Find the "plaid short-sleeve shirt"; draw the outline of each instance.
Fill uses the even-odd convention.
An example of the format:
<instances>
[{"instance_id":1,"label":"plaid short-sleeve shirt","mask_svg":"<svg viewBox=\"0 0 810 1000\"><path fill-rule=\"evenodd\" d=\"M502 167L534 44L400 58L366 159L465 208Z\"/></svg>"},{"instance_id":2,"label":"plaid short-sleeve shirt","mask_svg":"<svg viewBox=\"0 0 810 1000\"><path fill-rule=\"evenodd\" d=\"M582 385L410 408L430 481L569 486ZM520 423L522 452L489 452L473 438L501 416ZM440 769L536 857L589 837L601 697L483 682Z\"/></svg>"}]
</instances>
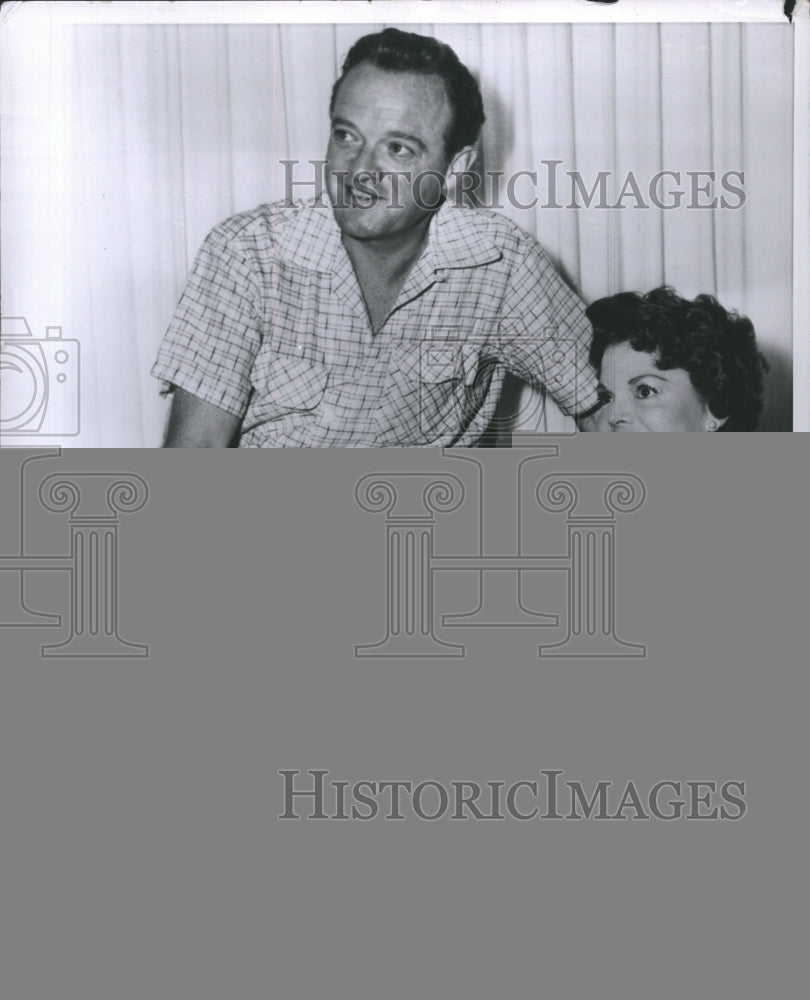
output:
<instances>
[{"instance_id":1,"label":"plaid short-sleeve shirt","mask_svg":"<svg viewBox=\"0 0 810 1000\"><path fill-rule=\"evenodd\" d=\"M587 361L590 329L582 303L563 281L538 243L507 219L493 213L444 205L431 221L428 244L408 276L393 309L377 333L372 331L363 296L328 203L268 204L230 218L212 230L200 250L152 370L167 393L174 385L242 419L239 447L316 446L468 446L477 443L493 415L506 369L534 384L544 386L564 413L577 414L597 404L597 380Z\"/></svg>"}]
</instances>

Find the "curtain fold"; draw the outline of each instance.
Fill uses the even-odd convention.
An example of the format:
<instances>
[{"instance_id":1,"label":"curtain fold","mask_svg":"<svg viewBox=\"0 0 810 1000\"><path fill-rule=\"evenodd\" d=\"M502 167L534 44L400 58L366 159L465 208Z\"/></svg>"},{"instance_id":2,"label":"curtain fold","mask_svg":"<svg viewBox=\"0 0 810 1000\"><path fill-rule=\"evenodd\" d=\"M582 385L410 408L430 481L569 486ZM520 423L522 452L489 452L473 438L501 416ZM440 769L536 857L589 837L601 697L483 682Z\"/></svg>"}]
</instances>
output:
<instances>
[{"instance_id":1,"label":"curtain fold","mask_svg":"<svg viewBox=\"0 0 810 1000\"><path fill-rule=\"evenodd\" d=\"M500 199L498 210L537 237L586 302L625 289L645 291L666 281L686 296L707 292L751 317L773 368L763 429L788 429L791 409L792 33L778 25L403 25L448 41L481 81L487 115L481 146L481 167L502 175L489 186ZM383 25L80 26L62 27L60 54L44 117L51 145L31 140L39 156L58 151L57 178L38 191L21 145L11 145L14 163L4 168L20 195L4 205L4 239L48 243L50 312L58 289L61 303L58 317L22 301L35 299L31 250L21 250L26 265L4 267L4 314L29 311L37 324L62 323L64 336L79 339L82 353L82 434L61 443L88 447L157 446L161 439L167 407L147 373L206 231L229 215L286 196L290 172L281 161L296 160L294 197L314 194L315 169L308 161L322 159L326 149L329 95L343 57L356 38ZM650 207L650 181L663 170L681 174L680 184L667 175L657 189L667 199L678 189L694 201L689 171L713 172L715 179L696 201L736 197L721 186L722 175L742 170L745 204L735 209ZM42 81L10 96L19 136L25 138L32 93L45 90ZM626 194L620 211L599 205L600 175L606 171L608 199ZM633 175L648 207L638 206L626 176ZM506 198L509 177L520 171L535 172L513 181L513 204ZM23 219L36 231L25 236ZM557 193L548 189L552 169Z\"/></svg>"}]
</instances>

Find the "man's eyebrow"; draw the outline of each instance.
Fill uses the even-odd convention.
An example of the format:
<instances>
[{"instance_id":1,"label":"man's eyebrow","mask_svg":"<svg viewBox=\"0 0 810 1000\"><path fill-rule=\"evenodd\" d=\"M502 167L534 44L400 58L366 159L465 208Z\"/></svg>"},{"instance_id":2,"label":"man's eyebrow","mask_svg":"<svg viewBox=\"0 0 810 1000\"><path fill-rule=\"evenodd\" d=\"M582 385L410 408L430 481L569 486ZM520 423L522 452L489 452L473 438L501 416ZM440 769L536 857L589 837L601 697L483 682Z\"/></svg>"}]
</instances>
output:
<instances>
[{"instance_id":1,"label":"man's eyebrow","mask_svg":"<svg viewBox=\"0 0 810 1000\"><path fill-rule=\"evenodd\" d=\"M419 147L422 152L427 151L427 145L420 137L413 134L395 130L393 130L386 133L386 138L400 140L409 142ZM360 133L360 129L351 121L338 116L334 116L331 120L332 126L337 125L342 125L350 128Z\"/></svg>"},{"instance_id":2,"label":"man's eyebrow","mask_svg":"<svg viewBox=\"0 0 810 1000\"><path fill-rule=\"evenodd\" d=\"M408 133L397 131L391 131L386 133L387 137L407 141L419 147L422 151L426 151L427 147L423 140L417 136Z\"/></svg>"},{"instance_id":3,"label":"man's eyebrow","mask_svg":"<svg viewBox=\"0 0 810 1000\"><path fill-rule=\"evenodd\" d=\"M355 124L349 120L336 116L332 116L331 123L333 126L337 124L347 126L356 131L360 131Z\"/></svg>"}]
</instances>

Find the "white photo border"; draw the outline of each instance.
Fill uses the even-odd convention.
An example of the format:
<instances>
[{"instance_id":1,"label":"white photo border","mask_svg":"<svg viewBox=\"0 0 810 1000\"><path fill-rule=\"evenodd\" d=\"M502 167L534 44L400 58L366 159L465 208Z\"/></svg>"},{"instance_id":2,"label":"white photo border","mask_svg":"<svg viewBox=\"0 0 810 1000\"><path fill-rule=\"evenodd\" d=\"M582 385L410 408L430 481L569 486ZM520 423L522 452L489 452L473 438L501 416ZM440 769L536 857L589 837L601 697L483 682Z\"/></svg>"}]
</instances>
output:
<instances>
[{"instance_id":1,"label":"white photo border","mask_svg":"<svg viewBox=\"0 0 810 1000\"><path fill-rule=\"evenodd\" d=\"M0 31L14 18L24 18L32 31L55 38L61 24L231 24L264 23L284 24L363 23L421 23L427 18L434 23L784 23L786 17L781 0L716 0L708 5L704 0L621 0L608 4L586 0L544 0L543 4L526 0L432 0L428 3L405 0L314 0L304 3L288 0L227 0L197 0L168 4L151 0L117 0L113 3L19 1L3 4ZM793 140L793 317L792 354L793 410L792 431L810 431L810 264L810 187L798 181L806 176L810 153L810 0L798 0L792 16L794 101ZM50 183L51 198L60 190L60 178L52 167ZM56 300L62 290L58 279L49 283L49 299ZM59 275L61 259L51 259L50 274ZM58 43L50 47L56 61L60 58Z\"/></svg>"}]
</instances>

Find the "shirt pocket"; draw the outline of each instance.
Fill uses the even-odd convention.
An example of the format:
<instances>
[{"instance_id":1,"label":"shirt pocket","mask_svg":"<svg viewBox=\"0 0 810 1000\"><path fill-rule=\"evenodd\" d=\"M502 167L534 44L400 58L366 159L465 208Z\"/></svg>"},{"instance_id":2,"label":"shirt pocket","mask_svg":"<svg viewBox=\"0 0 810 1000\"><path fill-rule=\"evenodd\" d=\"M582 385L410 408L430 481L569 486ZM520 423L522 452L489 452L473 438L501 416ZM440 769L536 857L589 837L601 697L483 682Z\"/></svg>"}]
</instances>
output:
<instances>
[{"instance_id":1,"label":"shirt pocket","mask_svg":"<svg viewBox=\"0 0 810 1000\"><path fill-rule=\"evenodd\" d=\"M404 445L422 445L455 440L467 426L480 405L487 388L481 381L480 354L475 346L459 342L424 341L419 343L399 346L392 351L390 372L379 413L380 432L383 442Z\"/></svg>"},{"instance_id":2,"label":"shirt pocket","mask_svg":"<svg viewBox=\"0 0 810 1000\"><path fill-rule=\"evenodd\" d=\"M403 349L399 356L399 370L402 377L408 381L424 384L428 386L440 386L445 383L457 383L457 388L473 385L477 375L480 360L478 350L473 346L459 342L424 341L419 344Z\"/></svg>"},{"instance_id":3,"label":"shirt pocket","mask_svg":"<svg viewBox=\"0 0 810 1000\"><path fill-rule=\"evenodd\" d=\"M277 419L293 413L305 414L314 412L322 401L328 382L328 372L325 366L305 358L276 353L269 353L257 360L253 379L255 394L251 402L251 417L266 420Z\"/></svg>"}]
</instances>

